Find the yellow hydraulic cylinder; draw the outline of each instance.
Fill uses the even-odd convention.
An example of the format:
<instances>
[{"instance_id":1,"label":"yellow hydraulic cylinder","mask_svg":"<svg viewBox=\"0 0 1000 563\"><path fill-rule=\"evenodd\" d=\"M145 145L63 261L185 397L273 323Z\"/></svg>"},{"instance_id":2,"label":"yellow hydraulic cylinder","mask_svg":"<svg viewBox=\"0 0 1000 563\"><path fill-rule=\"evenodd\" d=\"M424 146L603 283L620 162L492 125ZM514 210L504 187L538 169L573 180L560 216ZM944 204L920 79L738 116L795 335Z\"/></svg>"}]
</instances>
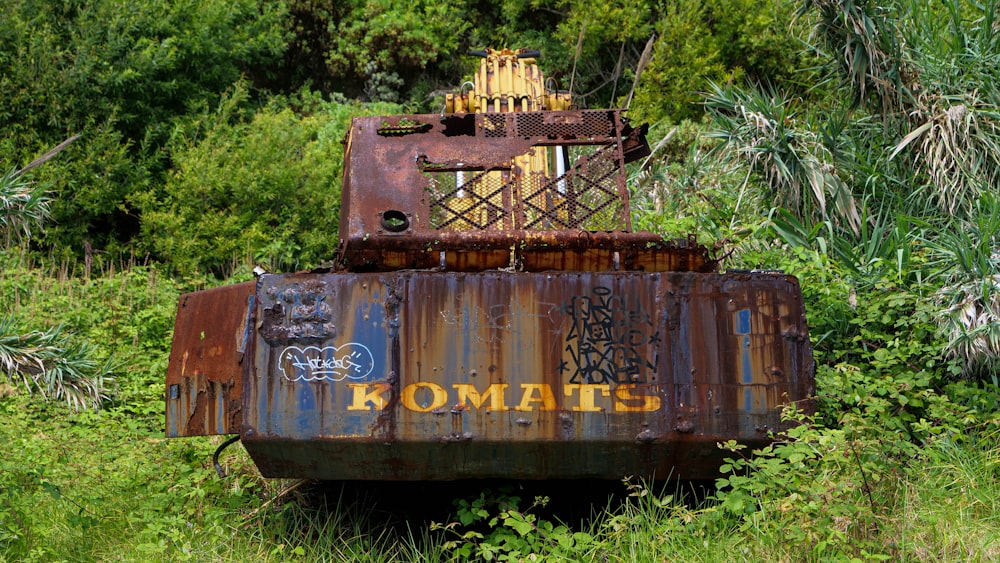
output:
<instances>
[{"instance_id":1,"label":"yellow hydraulic cylinder","mask_svg":"<svg viewBox=\"0 0 1000 563\"><path fill-rule=\"evenodd\" d=\"M538 53L523 49L488 49L473 53L483 57L475 77L472 90L446 96L446 113L500 113L571 109L570 94L546 92L544 76L534 58ZM467 173L456 173L457 195L446 206L452 213L469 218L472 222L460 219L451 222L454 228L467 228L473 224L483 225L490 224L492 228L503 228L503 223L491 221L486 215L491 209L506 209L502 190L497 190L496 186L509 182L508 174L501 172L490 172L480 176L467 190L462 188L468 180ZM511 198L530 198L531 208L550 210L559 204L559 194L540 194L538 187L546 183L550 175L549 150L537 146L532 152L513 158L511 174L518 180Z\"/></svg>"}]
</instances>

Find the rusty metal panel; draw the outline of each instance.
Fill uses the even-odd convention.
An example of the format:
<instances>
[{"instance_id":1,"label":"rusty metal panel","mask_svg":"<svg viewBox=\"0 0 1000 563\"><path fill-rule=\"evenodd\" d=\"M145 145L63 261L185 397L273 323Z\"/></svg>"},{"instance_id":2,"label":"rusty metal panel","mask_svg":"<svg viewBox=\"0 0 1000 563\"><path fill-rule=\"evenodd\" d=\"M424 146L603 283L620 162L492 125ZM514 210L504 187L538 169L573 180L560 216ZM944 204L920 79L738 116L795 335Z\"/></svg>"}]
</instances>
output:
<instances>
[{"instance_id":1,"label":"rusty metal panel","mask_svg":"<svg viewBox=\"0 0 1000 563\"><path fill-rule=\"evenodd\" d=\"M618 109L475 114L425 114L355 118L347 138L340 232L342 242L340 261L350 270L362 271L436 267L435 257L427 252L476 250L482 254L473 261L494 263L503 256L492 251L508 252L514 239L519 249L550 248L552 243L531 234L541 232L564 238L592 232L609 244L619 251L619 243L634 245L653 236L647 233L637 238L621 237L632 230L624 163L648 151L643 129L628 126Z\"/></svg>"},{"instance_id":2,"label":"rusty metal panel","mask_svg":"<svg viewBox=\"0 0 1000 563\"><path fill-rule=\"evenodd\" d=\"M797 280L784 275L614 272L505 272L459 273L406 271L394 273L263 276L260 287L255 368L244 391L244 444L264 475L343 479L454 479L474 477L563 478L591 477L616 478L628 474L714 478L722 455L715 443L731 438L753 445L766 443L770 431L781 428L780 410L788 401L799 401L808 409L814 379L811 352Z\"/></svg>"},{"instance_id":3,"label":"rusty metal panel","mask_svg":"<svg viewBox=\"0 0 1000 563\"><path fill-rule=\"evenodd\" d=\"M273 437L298 440L369 435L369 427L375 418L367 407L356 408L359 403L354 391L357 386L390 381L398 369L393 363L398 356L397 317L399 299L392 278L386 279L379 275L310 274L262 275L258 292L258 303L255 359L244 391L245 419L244 438Z\"/></svg>"},{"instance_id":4,"label":"rusty metal panel","mask_svg":"<svg viewBox=\"0 0 1000 563\"><path fill-rule=\"evenodd\" d=\"M249 282L181 295L179 302L166 377L166 433L168 437L238 433L240 428L243 368L242 363L244 353L251 342L251 316L255 298L255 282Z\"/></svg>"},{"instance_id":5,"label":"rusty metal panel","mask_svg":"<svg viewBox=\"0 0 1000 563\"><path fill-rule=\"evenodd\" d=\"M610 271L636 270L646 272L682 271L707 273L715 271L718 265L706 247L699 245L694 237L668 241L653 233L593 232L578 231L505 231L493 233L469 232L441 232L431 235L414 233L402 238L368 240L364 248L352 252L353 266L361 270L434 269L469 272L513 267L520 271L536 272L549 270Z\"/></svg>"}]
</instances>

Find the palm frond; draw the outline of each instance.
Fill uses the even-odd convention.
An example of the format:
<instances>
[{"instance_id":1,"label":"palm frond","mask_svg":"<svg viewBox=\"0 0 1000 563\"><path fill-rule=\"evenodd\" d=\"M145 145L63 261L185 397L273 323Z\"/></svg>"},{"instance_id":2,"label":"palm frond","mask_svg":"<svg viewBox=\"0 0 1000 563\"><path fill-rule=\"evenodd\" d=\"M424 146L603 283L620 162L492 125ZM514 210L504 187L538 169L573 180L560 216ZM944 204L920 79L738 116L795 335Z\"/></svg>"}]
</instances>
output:
<instances>
[{"instance_id":1,"label":"palm frond","mask_svg":"<svg viewBox=\"0 0 1000 563\"><path fill-rule=\"evenodd\" d=\"M30 393L37 393L47 398L66 401L69 406L75 410L90 407L98 407L109 398L112 390L114 366L112 362L99 363L94 359L95 349L90 344L71 343L61 332L59 326L46 331L36 331L20 334L15 331L13 318L0 319L0 369L11 384L22 387Z\"/></svg>"},{"instance_id":2,"label":"palm frond","mask_svg":"<svg viewBox=\"0 0 1000 563\"><path fill-rule=\"evenodd\" d=\"M939 281L940 287L935 296L942 309L940 328L948 340L947 353L962 360L965 374L970 377L1000 374L1000 198L986 192L975 205L973 220L956 219L923 242L930 255L931 278Z\"/></svg>"},{"instance_id":3,"label":"palm frond","mask_svg":"<svg viewBox=\"0 0 1000 563\"><path fill-rule=\"evenodd\" d=\"M855 232L860 228L860 217L853 194L834 166L832 154L821 137L799 121L789 109L790 104L777 93L765 93L755 89L744 90L733 87L712 84L705 103L716 129L711 135L724 141L720 149L729 151L748 165L763 181L770 190L776 206L790 209L802 219L834 220Z\"/></svg>"},{"instance_id":4,"label":"palm frond","mask_svg":"<svg viewBox=\"0 0 1000 563\"><path fill-rule=\"evenodd\" d=\"M34 229L41 226L49 217L49 200L44 191L38 188L20 176L20 171L13 170L0 175L0 232L8 242L12 239L30 239Z\"/></svg>"},{"instance_id":5,"label":"palm frond","mask_svg":"<svg viewBox=\"0 0 1000 563\"><path fill-rule=\"evenodd\" d=\"M971 280L965 283L944 286L938 295L939 300L946 305L943 318L942 331L947 338L947 353L962 360L963 372L967 377L981 377L989 375L1000 375L1000 275L994 275L981 280Z\"/></svg>"},{"instance_id":6,"label":"palm frond","mask_svg":"<svg viewBox=\"0 0 1000 563\"><path fill-rule=\"evenodd\" d=\"M1000 4L995 0L976 3L949 1L940 6L912 0L907 5L907 23L900 26L908 64L919 81L911 85L915 101L907 113L904 125L910 130L895 146L890 158L895 158L905 150L913 169L922 175L916 191L925 191L941 210L949 214L968 214L984 189L1000 184L1000 36L997 32L997 14Z\"/></svg>"},{"instance_id":7,"label":"palm frond","mask_svg":"<svg viewBox=\"0 0 1000 563\"><path fill-rule=\"evenodd\" d=\"M869 1L839 0L805 0L800 7L800 15L811 13L816 15L812 38L815 44L826 48L853 100L854 105L865 104L872 106L883 115L890 115L905 109L910 103L910 84L913 79L904 69L898 30L893 25L894 20L886 14L886 8Z\"/></svg>"},{"instance_id":8,"label":"palm frond","mask_svg":"<svg viewBox=\"0 0 1000 563\"><path fill-rule=\"evenodd\" d=\"M30 239L34 228L40 227L49 217L49 199L44 189L38 187L24 178L25 173L53 158L81 136L76 133L20 169L11 170L0 175L0 231L8 245L13 238L22 239Z\"/></svg>"}]
</instances>

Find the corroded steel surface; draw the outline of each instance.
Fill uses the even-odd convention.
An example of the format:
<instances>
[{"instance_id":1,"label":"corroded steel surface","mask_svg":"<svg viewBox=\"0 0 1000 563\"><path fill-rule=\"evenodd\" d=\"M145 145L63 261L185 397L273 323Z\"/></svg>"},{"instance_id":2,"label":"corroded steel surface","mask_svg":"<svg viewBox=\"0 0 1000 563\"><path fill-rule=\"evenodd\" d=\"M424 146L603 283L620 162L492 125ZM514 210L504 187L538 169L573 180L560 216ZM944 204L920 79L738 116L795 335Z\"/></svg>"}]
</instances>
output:
<instances>
[{"instance_id":1,"label":"corroded steel surface","mask_svg":"<svg viewBox=\"0 0 1000 563\"><path fill-rule=\"evenodd\" d=\"M475 114L417 115L355 118L347 138L340 228L341 244L340 264L353 271L390 271L395 269L444 267L451 270L475 271L526 264L528 270L543 270L563 250L580 253L598 248L634 256L638 250L664 255L648 261L649 267L703 271L705 250L668 244L652 233L632 233L624 164L649 153L643 128L630 128L618 109ZM600 257L572 262L581 269L612 270L612 260Z\"/></svg>"},{"instance_id":2,"label":"corroded steel surface","mask_svg":"<svg viewBox=\"0 0 1000 563\"><path fill-rule=\"evenodd\" d=\"M466 231L425 234L415 233L404 238L372 238L350 254L354 269L366 270L433 269L468 272L507 268L531 272L551 270L600 272L626 270L653 272L676 271L712 272L716 270L717 263L709 254L708 250L693 239L666 241L652 233L595 232L577 231L509 231L487 232Z\"/></svg>"},{"instance_id":3,"label":"corroded steel surface","mask_svg":"<svg viewBox=\"0 0 1000 563\"><path fill-rule=\"evenodd\" d=\"M243 375L242 359L248 345L252 343L250 318L254 300L255 283L250 282L181 295L174 327L174 336L166 376L166 433L167 437L237 433L241 424L241 398Z\"/></svg>"},{"instance_id":4,"label":"corroded steel surface","mask_svg":"<svg viewBox=\"0 0 1000 563\"><path fill-rule=\"evenodd\" d=\"M533 51L486 50L473 88L447 98L445 114L356 117L346 137L338 254L330 270L260 277L257 282L184 295L179 308L167 380L167 433L171 436L237 432L264 476L329 479L444 480L487 477L528 478L715 477L724 455L716 442L733 439L750 446L764 445L782 425L781 408L792 401L810 412L814 370L799 284L793 277L766 273L717 273L717 260L693 238L669 241L649 232L632 232L625 164L650 155L645 126L632 128L619 110L570 110L569 94L547 91Z\"/></svg>"},{"instance_id":5,"label":"corroded steel surface","mask_svg":"<svg viewBox=\"0 0 1000 563\"><path fill-rule=\"evenodd\" d=\"M613 272L505 272L457 273L404 271L391 273L265 275L258 283L254 358L243 389L243 443L265 476L326 478L427 480L475 477L560 478L591 477L616 478L629 474L699 478L716 476L722 454L716 442L733 438L751 445L766 443L770 431L781 428L780 411L787 402L807 402L813 391L813 365L800 291L794 277L772 274L724 274Z\"/></svg>"}]
</instances>

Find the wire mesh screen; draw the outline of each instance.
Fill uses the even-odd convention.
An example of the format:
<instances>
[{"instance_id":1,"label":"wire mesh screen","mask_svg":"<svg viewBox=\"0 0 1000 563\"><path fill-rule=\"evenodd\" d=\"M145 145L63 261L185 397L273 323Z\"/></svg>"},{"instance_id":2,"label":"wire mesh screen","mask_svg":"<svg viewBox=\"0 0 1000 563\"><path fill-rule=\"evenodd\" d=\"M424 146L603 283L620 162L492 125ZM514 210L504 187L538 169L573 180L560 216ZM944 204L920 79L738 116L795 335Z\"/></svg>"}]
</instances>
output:
<instances>
[{"instance_id":1,"label":"wire mesh screen","mask_svg":"<svg viewBox=\"0 0 1000 563\"><path fill-rule=\"evenodd\" d=\"M619 192L620 164L616 144L595 147L591 146L574 147L569 156L575 159L564 173L557 175L538 171L521 174L518 167L509 170L489 171L424 171L430 180L427 193L430 210L430 227L436 230L491 230L514 229L543 230L575 229L592 230L628 230L627 201ZM534 147L532 152L539 154L560 150L562 147Z\"/></svg>"},{"instance_id":2,"label":"wire mesh screen","mask_svg":"<svg viewBox=\"0 0 1000 563\"><path fill-rule=\"evenodd\" d=\"M535 175L522 192L521 202L524 210L523 229L560 229L577 228L587 230L599 230L628 229L625 220L625 202L618 192L618 176L619 168L614 145L607 145L588 156L582 156L564 174L550 179L542 175Z\"/></svg>"},{"instance_id":3,"label":"wire mesh screen","mask_svg":"<svg viewBox=\"0 0 1000 563\"><path fill-rule=\"evenodd\" d=\"M430 179L428 190L431 228L439 230L490 230L512 228L510 213L512 188L510 184L510 175L508 171L470 172L426 172Z\"/></svg>"},{"instance_id":4,"label":"wire mesh screen","mask_svg":"<svg viewBox=\"0 0 1000 563\"><path fill-rule=\"evenodd\" d=\"M517 136L546 136L552 138L580 138L602 136L609 136L614 134L614 120L609 118L609 111L598 111L585 111L575 112L571 115L541 112L523 113L514 114L512 125ZM494 119L496 115L502 116L506 114L491 114L487 117Z\"/></svg>"}]
</instances>

